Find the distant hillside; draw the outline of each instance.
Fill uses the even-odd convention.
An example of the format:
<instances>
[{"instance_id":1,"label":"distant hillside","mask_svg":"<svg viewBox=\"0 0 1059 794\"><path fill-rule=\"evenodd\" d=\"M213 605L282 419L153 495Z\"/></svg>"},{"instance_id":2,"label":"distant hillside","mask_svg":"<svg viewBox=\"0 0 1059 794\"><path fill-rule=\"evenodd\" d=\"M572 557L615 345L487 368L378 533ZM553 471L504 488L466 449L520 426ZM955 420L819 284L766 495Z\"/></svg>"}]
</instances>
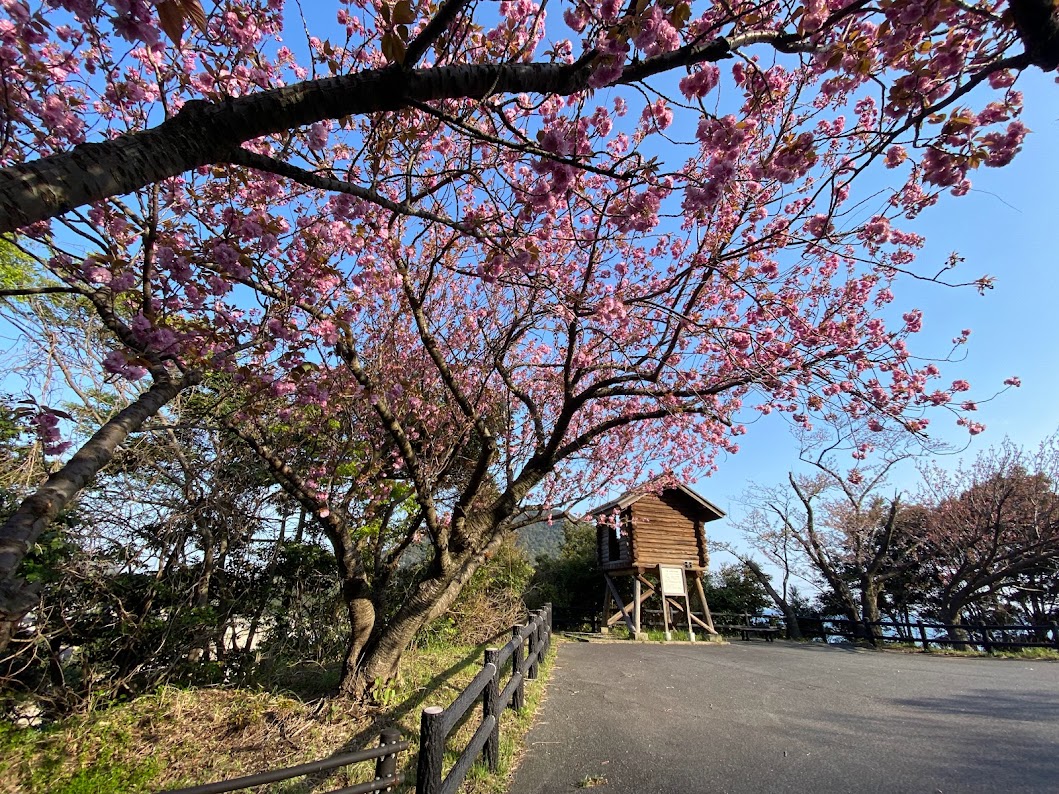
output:
<instances>
[{"instance_id":1,"label":"distant hillside","mask_svg":"<svg viewBox=\"0 0 1059 794\"><path fill-rule=\"evenodd\" d=\"M546 520L538 521L516 530L517 544L529 557L533 561L542 556L558 557L564 541L564 527L569 519L557 515L550 523Z\"/></svg>"},{"instance_id":2,"label":"distant hillside","mask_svg":"<svg viewBox=\"0 0 1059 794\"><path fill-rule=\"evenodd\" d=\"M564 540L564 518L558 517L550 523L546 520L537 521L515 530L516 543L527 555L530 561L535 562L540 556L558 557ZM414 546L406 550L401 560L401 567L415 566L425 560L429 552L429 544L424 542L419 546Z\"/></svg>"},{"instance_id":3,"label":"distant hillside","mask_svg":"<svg viewBox=\"0 0 1059 794\"><path fill-rule=\"evenodd\" d=\"M564 538L563 519L556 519L550 523L544 520L533 523L516 530L517 544L527 555L534 562L538 557L543 556L558 557Z\"/></svg>"}]
</instances>

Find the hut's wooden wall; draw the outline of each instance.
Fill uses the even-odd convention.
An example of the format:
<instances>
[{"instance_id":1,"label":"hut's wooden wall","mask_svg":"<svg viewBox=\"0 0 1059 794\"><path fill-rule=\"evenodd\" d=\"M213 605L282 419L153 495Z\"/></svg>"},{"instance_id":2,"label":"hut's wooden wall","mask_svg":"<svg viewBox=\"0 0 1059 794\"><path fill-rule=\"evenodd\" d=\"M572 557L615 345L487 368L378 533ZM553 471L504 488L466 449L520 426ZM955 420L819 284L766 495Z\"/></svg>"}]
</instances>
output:
<instances>
[{"instance_id":1,"label":"hut's wooden wall","mask_svg":"<svg viewBox=\"0 0 1059 794\"><path fill-rule=\"evenodd\" d=\"M651 566L661 564L682 565L686 562L691 562L694 568L705 569L707 565L704 528L699 516L700 510L683 493L675 491L664 491L661 495L647 494L632 505L632 536L633 564Z\"/></svg>"}]
</instances>

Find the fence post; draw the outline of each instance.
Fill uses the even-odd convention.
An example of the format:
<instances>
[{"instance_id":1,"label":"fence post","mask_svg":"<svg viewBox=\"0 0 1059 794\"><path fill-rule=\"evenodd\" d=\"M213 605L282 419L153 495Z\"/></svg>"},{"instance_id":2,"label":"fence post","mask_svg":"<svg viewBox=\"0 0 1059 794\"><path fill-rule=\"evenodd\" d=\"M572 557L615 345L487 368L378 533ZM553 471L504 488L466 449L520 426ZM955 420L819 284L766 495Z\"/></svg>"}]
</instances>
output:
<instances>
[{"instance_id":1,"label":"fence post","mask_svg":"<svg viewBox=\"0 0 1059 794\"><path fill-rule=\"evenodd\" d=\"M495 718L494 725L484 748L486 760L491 773L497 772L499 761L499 732L500 710L498 706L499 697L500 653L499 649L489 648L484 651L484 665L494 664L494 673L483 693L483 720L491 715Z\"/></svg>"},{"instance_id":2,"label":"fence post","mask_svg":"<svg viewBox=\"0 0 1059 794\"><path fill-rule=\"evenodd\" d=\"M542 661L546 652L550 638L548 630L547 619L547 610L543 608L538 611L540 617L539 626L540 638L538 658L538 663Z\"/></svg>"},{"instance_id":3,"label":"fence post","mask_svg":"<svg viewBox=\"0 0 1059 794\"><path fill-rule=\"evenodd\" d=\"M512 676L520 672L523 663L524 655L524 641L520 639L521 626L517 625L512 627L512 638L519 641L514 649L512 657ZM511 704L511 708L517 711L521 711L524 707L525 703L525 691L524 680L520 681L513 694Z\"/></svg>"},{"instance_id":4,"label":"fence post","mask_svg":"<svg viewBox=\"0 0 1059 794\"><path fill-rule=\"evenodd\" d=\"M375 776L376 780L387 778L395 775L397 770L397 756L395 752L377 759L376 765ZM379 747L396 744L401 740L401 733L398 729L389 728L383 730L380 735ZM391 785L381 790L387 792L391 792L395 790Z\"/></svg>"},{"instance_id":5,"label":"fence post","mask_svg":"<svg viewBox=\"0 0 1059 794\"><path fill-rule=\"evenodd\" d=\"M530 624L531 629L528 634L527 658L531 661L527 677L529 679L536 679L538 674L539 650L540 616L536 614L531 615Z\"/></svg>"},{"instance_id":6,"label":"fence post","mask_svg":"<svg viewBox=\"0 0 1059 794\"><path fill-rule=\"evenodd\" d=\"M980 625L979 629L982 635L982 644L985 653L991 653L992 647L989 637L989 632L985 625Z\"/></svg>"},{"instance_id":7,"label":"fence post","mask_svg":"<svg viewBox=\"0 0 1059 794\"><path fill-rule=\"evenodd\" d=\"M553 614L552 613L552 605L549 601L544 607L545 620L546 640L544 649L546 654L550 650L552 631Z\"/></svg>"},{"instance_id":8,"label":"fence post","mask_svg":"<svg viewBox=\"0 0 1059 794\"><path fill-rule=\"evenodd\" d=\"M417 767L416 790L417 794L440 794L442 785L442 773L444 750L446 737L441 729L442 725L440 719L444 709L438 706L424 708L421 718L420 746Z\"/></svg>"},{"instance_id":9,"label":"fence post","mask_svg":"<svg viewBox=\"0 0 1059 794\"><path fill-rule=\"evenodd\" d=\"M929 648L929 644L925 629L923 622L920 619L917 623L918 630L920 637L923 649L926 652Z\"/></svg>"},{"instance_id":10,"label":"fence post","mask_svg":"<svg viewBox=\"0 0 1059 794\"><path fill-rule=\"evenodd\" d=\"M1059 624L1053 622L1051 625L1051 630L1053 647L1059 652Z\"/></svg>"}]
</instances>

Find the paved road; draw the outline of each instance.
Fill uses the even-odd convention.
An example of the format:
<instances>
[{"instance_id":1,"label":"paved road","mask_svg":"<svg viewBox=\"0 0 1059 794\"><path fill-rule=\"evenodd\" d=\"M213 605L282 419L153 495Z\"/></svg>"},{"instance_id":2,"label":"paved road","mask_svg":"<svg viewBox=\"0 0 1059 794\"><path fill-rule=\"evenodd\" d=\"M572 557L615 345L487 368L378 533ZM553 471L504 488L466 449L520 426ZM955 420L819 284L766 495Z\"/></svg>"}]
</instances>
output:
<instances>
[{"instance_id":1,"label":"paved road","mask_svg":"<svg viewBox=\"0 0 1059 794\"><path fill-rule=\"evenodd\" d=\"M884 653L831 646L737 641L728 646L603 643L565 643L559 648L556 669L537 723L528 735L528 752L515 774L511 794L569 794L585 783L597 782L599 794L811 792L817 794L836 792L1059 792L1059 662L1033 662Z\"/></svg>"}]
</instances>

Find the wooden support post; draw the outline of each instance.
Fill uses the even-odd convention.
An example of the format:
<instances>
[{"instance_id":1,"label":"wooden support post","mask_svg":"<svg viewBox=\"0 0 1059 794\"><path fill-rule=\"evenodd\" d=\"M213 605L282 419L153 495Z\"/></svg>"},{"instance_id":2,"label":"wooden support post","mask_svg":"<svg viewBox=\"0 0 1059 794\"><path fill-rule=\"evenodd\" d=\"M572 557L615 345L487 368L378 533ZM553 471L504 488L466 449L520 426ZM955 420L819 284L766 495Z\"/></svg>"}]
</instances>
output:
<instances>
[{"instance_id":1,"label":"wooden support post","mask_svg":"<svg viewBox=\"0 0 1059 794\"><path fill-rule=\"evenodd\" d=\"M711 613L706 599L702 582L702 577L701 574L694 576L696 590L698 597L703 608L706 626L704 626L709 633L714 635L718 634L715 628Z\"/></svg>"},{"instance_id":2,"label":"wooden support post","mask_svg":"<svg viewBox=\"0 0 1059 794\"><path fill-rule=\"evenodd\" d=\"M685 583L684 607L685 607L688 624L689 642L695 642L696 640L692 623L692 614L690 606L690 599L687 591L687 587Z\"/></svg>"},{"instance_id":3,"label":"wooden support post","mask_svg":"<svg viewBox=\"0 0 1059 794\"><path fill-rule=\"evenodd\" d=\"M494 664L494 674L483 693L483 721L490 716L494 717L493 728L486 742L484 749L485 756L490 772L494 773L498 770L499 758L499 722L500 718L499 697L500 693L499 688L500 650L493 648L487 648L484 653L484 665Z\"/></svg>"},{"instance_id":4,"label":"wooden support post","mask_svg":"<svg viewBox=\"0 0 1059 794\"><path fill-rule=\"evenodd\" d=\"M615 604L619 609L621 617L625 622L630 634L635 638L635 630L632 618L628 613L625 606L622 605L621 598L613 581L609 574L604 573L604 577L611 596Z\"/></svg>"},{"instance_id":5,"label":"wooden support post","mask_svg":"<svg viewBox=\"0 0 1059 794\"><path fill-rule=\"evenodd\" d=\"M1054 648L1059 652L1059 624L1053 622L1051 625L1052 643Z\"/></svg>"},{"instance_id":6,"label":"wooden support post","mask_svg":"<svg viewBox=\"0 0 1059 794\"><path fill-rule=\"evenodd\" d=\"M600 628L600 633L605 634L609 633L610 625L609 614L610 610L609 607L611 600L611 594L606 572L604 574L605 581L604 586L604 597L602 614L603 618Z\"/></svg>"},{"instance_id":7,"label":"wooden support post","mask_svg":"<svg viewBox=\"0 0 1059 794\"><path fill-rule=\"evenodd\" d=\"M667 642L672 640L672 636L670 626L671 621L670 616L668 599L663 594L662 601L662 607L664 626L664 638Z\"/></svg>"},{"instance_id":8,"label":"wooden support post","mask_svg":"<svg viewBox=\"0 0 1059 794\"><path fill-rule=\"evenodd\" d=\"M375 779L380 780L395 776L397 771L397 759L396 752L377 758L375 774ZM401 733L398 729L389 728L381 731L379 747L396 744L401 741ZM396 791L393 785L380 790L386 792Z\"/></svg>"},{"instance_id":9,"label":"wooden support post","mask_svg":"<svg viewBox=\"0 0 1059 794\"><path fill-rule=\"evenodd\" d=\"M917 623L918 630L923 650L925 651L929 650L929 643L926 632L923 622L920 619Z\"/></svg>"},{"instance_id":10,"label":"wooden support post","mask_svg":"<svg viewBox=\"0 0 1059 794\"><path fill-rule=\"evenodd\" d=\"M696 615L689 613L689 617L692 621L703 629L704 629L706 633L711 633L710 627L702 620Z\"/></svg>"},{"instance_id":11,"label":"wooden support post","mask_svg":"<svg viewBox=\"0 0 1059 794\"><path fill-rule=\"evenodd\" d=\"M422 710L420 744L416 782L416 794L440 794L442 787L442 778L445 737L441 720L443 709L438 706L431 706Z\"/></svg>"},{"instance_id":12,"label":"wooden support post","mask_svg":"<svg viewBox=\"0 0 1059 794\"><path fill-rule=\"evenodd\" d=\"M634 604L633 608L634 612L634 639L639 639L641 632L641 583L639 578L635 578L633 583L634 587L634 596L633 600Z\"/></svg>"},{"instance_id":13,"label":"wooden support post","mask_svg":"<svg viewBox=\"0 0 1059 794\"><path fill-rule=\"evenodd\" d=\"M521 711L525 705L525 689L524 680L521 680L514 690L511 702L511 708L517 711ZM524 658L525 641L521 641L514 649L512 657L512 675L521 670ZM512 627L512 638L516 639L520 638L522 626L516 625Z\"/></svg>"}]
</instances>

